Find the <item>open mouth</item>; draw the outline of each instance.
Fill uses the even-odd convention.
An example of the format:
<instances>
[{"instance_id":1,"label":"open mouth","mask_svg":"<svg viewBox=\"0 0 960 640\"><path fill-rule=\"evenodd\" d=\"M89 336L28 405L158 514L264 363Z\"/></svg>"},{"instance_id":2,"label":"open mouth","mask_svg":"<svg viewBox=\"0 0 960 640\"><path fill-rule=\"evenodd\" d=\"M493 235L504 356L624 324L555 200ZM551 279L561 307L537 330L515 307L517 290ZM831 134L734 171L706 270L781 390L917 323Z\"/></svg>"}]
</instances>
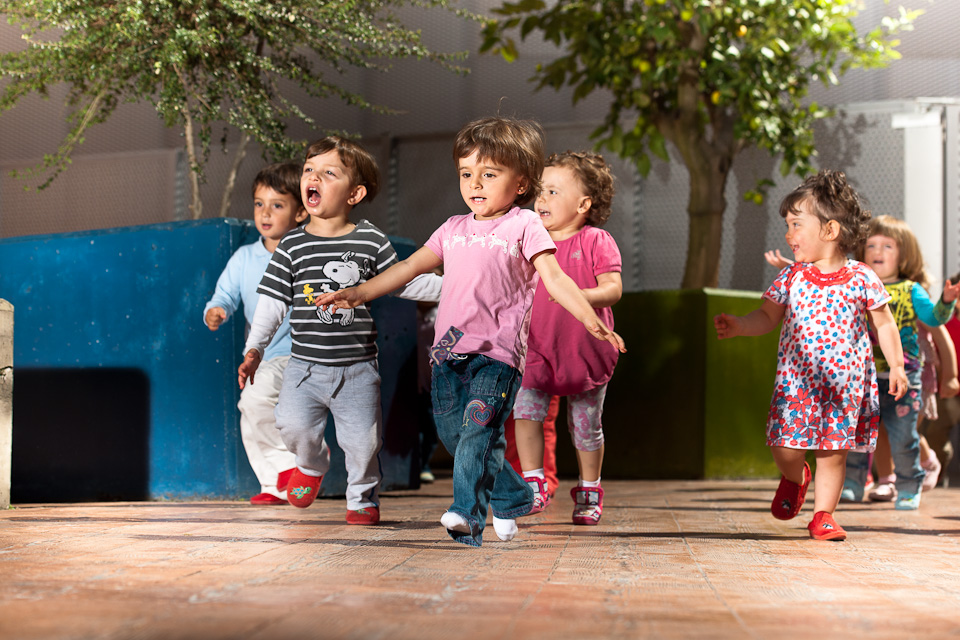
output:
<instances>
[{"instance_id":1,"label":"open mouth","mask_svg":"<svg viewBox=\"0 0 960 640\"><path fill-rule=\"evenodd\" d=\"M316 187L308 187L306 191L307 198L307 204L310 206L317 206L321 200L319 192Z\"/></svg>"},{"instance_id":2,"label":"open mouth","mask_svg":"<svg viewBox=\"0 0 960 640\"><path fill-rule=\"evenodd\" d=\"M542 209L538 210L539 217L547 217L551 215L550 211Z\"/></svg>"}]
</instances>

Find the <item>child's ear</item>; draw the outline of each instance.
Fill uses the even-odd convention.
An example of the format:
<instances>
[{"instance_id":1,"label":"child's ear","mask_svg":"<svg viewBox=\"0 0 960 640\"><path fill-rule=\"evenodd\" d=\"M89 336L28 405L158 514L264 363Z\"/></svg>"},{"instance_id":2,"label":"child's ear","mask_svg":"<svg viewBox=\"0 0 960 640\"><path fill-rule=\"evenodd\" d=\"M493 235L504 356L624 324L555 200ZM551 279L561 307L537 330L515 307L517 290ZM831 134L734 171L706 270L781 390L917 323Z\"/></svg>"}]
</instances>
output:
<instances>
[{"instance_id":1,"label":"child's ear","mask_svg":"<svg viewBox=\"0 0 960 640\"><path fill-rule=\"evenodd\" d=\"M363 184L355 186L351 195L347 202L350 206L354 206L358 204L367 194L367 189Z\"/></svg>"},{"instance_id":2,"label":"child's ear","mask_svg":"<svg viewBox=\"0 0 960 640\"><path fill-rule=\"evenodd\" d=\"M517 190L518 195L525 194L528 189L529 185L526 177L522 177L520 181Z\"/></svg>"},{"instance_id":3,"label":"child's ear","mask_svg":"<svg viewBox=\"0 0 960 640\"><path fill-rule=\"evenodd\" d=\"M305 208L301 206L298 209L295 215L295 220L298 224L302 222L308 218L308 213Z\"/></svg>"},{"instance_id":4,"label":"child's ear","mask_svg":"<svg viewBox=\"0 0 960 640\"><path fill-rule=\"evenodd\" d=\"M840 234L840 224L835 220L829 220L823 228L823 239L827 241L834 241L838 239Z\"/></svg>"},{"instance_id":5,"label":"child's ear","mask_svg":"<svg viewBox=\"0 0 960 640\"><path fill-rule=\"evenodd\" d=\"M578 204L577 213L584 214L588 213L592 206L592 199L588 196L583 196Z\"/></svg>"}]
</instances>

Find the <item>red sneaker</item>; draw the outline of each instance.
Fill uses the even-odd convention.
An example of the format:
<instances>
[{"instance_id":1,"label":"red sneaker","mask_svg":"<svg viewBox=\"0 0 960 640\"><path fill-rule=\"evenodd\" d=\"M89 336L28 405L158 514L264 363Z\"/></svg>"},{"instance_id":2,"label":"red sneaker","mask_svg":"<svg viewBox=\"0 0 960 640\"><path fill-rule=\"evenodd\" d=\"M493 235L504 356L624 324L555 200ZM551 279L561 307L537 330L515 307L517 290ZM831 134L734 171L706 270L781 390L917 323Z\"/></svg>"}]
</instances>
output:
<instances>
[{"instance_id":1,"label":"red sneaker","mask_svg":"<svg viewBox=\"0 0 960 640\"><path fill-rule=\"evenodd\" d=\"M833 517L830 513L823 511L815 513L813 519L807 526L812 538L817 540L840 541L846 540L846 531L836 523Z\"/></svg>"},{"instance_id":2,"label":"red sneaker","mask_svg":"<svg viewBox=\"0 0 960 640\"><path fill-rule=\"evenodd\" d=\"M802 484L795 483L781 476L780 483L771 505L771 512L774 517L781 520L790 520L798 514L804 502L807 489L812 478L812 473L809 466L805 461L803 470L804 480Z\"/></svg>"},{"instance_id":3,"label":"red sneaker","mask_svg":"<svg viewBox=\"0 0 960 640\"><path fill-rule=\"evenodd\" d=\"M353 525L374 525L378 524L380 520L379 507L373 506L363 508L356 510L347 510L346 515L346 523Z\"/></svg>"},{"instance_id":4,"label":"red sneaker","mask_svg":"<svg viewBox=\"0 0 960 640\"><path fill-rule=\"evenodd\" d=\"M299 508L305 508L311 505L317 496L319 487L323 476L315 477L304 474L297 468L293 469L286 487L289 503Z\"/></svg>"},{"instance_id":5,"label":"red sneaker","mask_svg":"<svg viewBox=\"0 0 960 640\"><path fill-rule=\"evenodd\" d=\"M546 480L544 479L530 476L532 477L524 478L528 485L532 488L534 496L533 504L530 510L526 515L530 515L543 512L552 500L548 492Z\"/></svg>"},{"instance_id":6,"label":"red sneaker","mask_svg":"<svg viewBox=\"0 0 960 640\"><path fill-rule=\"evenodd\" d=\"M271 494L263 492L250 498L250 503L253 505L264 506L262 505L271 506L277 506L289 504L287 500L282 499Z\"/></svg>"}]
</instances>

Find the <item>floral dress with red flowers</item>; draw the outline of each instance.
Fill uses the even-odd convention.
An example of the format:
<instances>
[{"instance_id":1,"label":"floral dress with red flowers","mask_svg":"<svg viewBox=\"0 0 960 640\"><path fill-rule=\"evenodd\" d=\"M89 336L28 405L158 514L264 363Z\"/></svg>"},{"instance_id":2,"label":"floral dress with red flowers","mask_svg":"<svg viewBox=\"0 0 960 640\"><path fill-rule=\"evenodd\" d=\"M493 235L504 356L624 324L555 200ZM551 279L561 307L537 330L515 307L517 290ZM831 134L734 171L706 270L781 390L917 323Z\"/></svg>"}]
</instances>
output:
<instances>
[{"instance_id":1,"label":"floral dress with red flowers","mask_svg":"<svg viewBox=\"0 0 960 640\"><path fill-rule=\"evenodd\" d=\"M779 342L776 382L767 424L767 445L796 449L873 451L876 444L879 404L874 360L867 322L867 311L879 308L891 298L876 274L862 262L848 260L845 267L826 275L810 263L795 263L783 269L762 297L786 307Z\"/></svg>"}]
</instances>

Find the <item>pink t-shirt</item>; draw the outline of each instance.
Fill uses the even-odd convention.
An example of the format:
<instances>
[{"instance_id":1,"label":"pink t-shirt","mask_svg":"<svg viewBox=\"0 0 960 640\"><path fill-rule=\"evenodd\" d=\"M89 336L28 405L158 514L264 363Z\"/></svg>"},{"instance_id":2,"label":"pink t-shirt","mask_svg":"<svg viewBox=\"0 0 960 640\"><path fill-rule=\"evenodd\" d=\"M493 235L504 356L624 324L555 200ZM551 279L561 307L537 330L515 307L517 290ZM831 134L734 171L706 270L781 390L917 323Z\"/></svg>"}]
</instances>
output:
<instances>
[{"instance_id":1,"label":"pink t-shirt","mask_svg":"<svg viewBox=\"0 0 960 640\"><path fill-rule=\"evenodd\" d=\"M571 395L599 387L610 380L618 358L618 351L605 341L601 341L590 335L581 323L558 303L549 301L549 294L541 282L536 288L528 346L528 351L522 386L557 395ZM588 225L571 238L557 242L556 258L561 268L582 289L597 287L597 275L612 272L621 272L622 262L621 255L614 239L607 231ZM614 325L612 309L607 307L595 310L602 323L612 330Z\"/></svg>"},{"instance_id":2,"label":"pink t-shirt","mask_svg":"<svg viewBox=\"0 0 960 640\"><path fill-rule=\"evenodd\" d=\"M434 232L424 245L443 260L444 272L443 290L436 320L435 344L453 326L464 333L451 352L463 354L479 353L510 365L522 372L525 357L530 314L538 275L530 260L543 250L554 251L555 246L535 212L515 206L505 215L490 221L477 221L472 214L453 216Z\"/></svg>"}]
</instances>

